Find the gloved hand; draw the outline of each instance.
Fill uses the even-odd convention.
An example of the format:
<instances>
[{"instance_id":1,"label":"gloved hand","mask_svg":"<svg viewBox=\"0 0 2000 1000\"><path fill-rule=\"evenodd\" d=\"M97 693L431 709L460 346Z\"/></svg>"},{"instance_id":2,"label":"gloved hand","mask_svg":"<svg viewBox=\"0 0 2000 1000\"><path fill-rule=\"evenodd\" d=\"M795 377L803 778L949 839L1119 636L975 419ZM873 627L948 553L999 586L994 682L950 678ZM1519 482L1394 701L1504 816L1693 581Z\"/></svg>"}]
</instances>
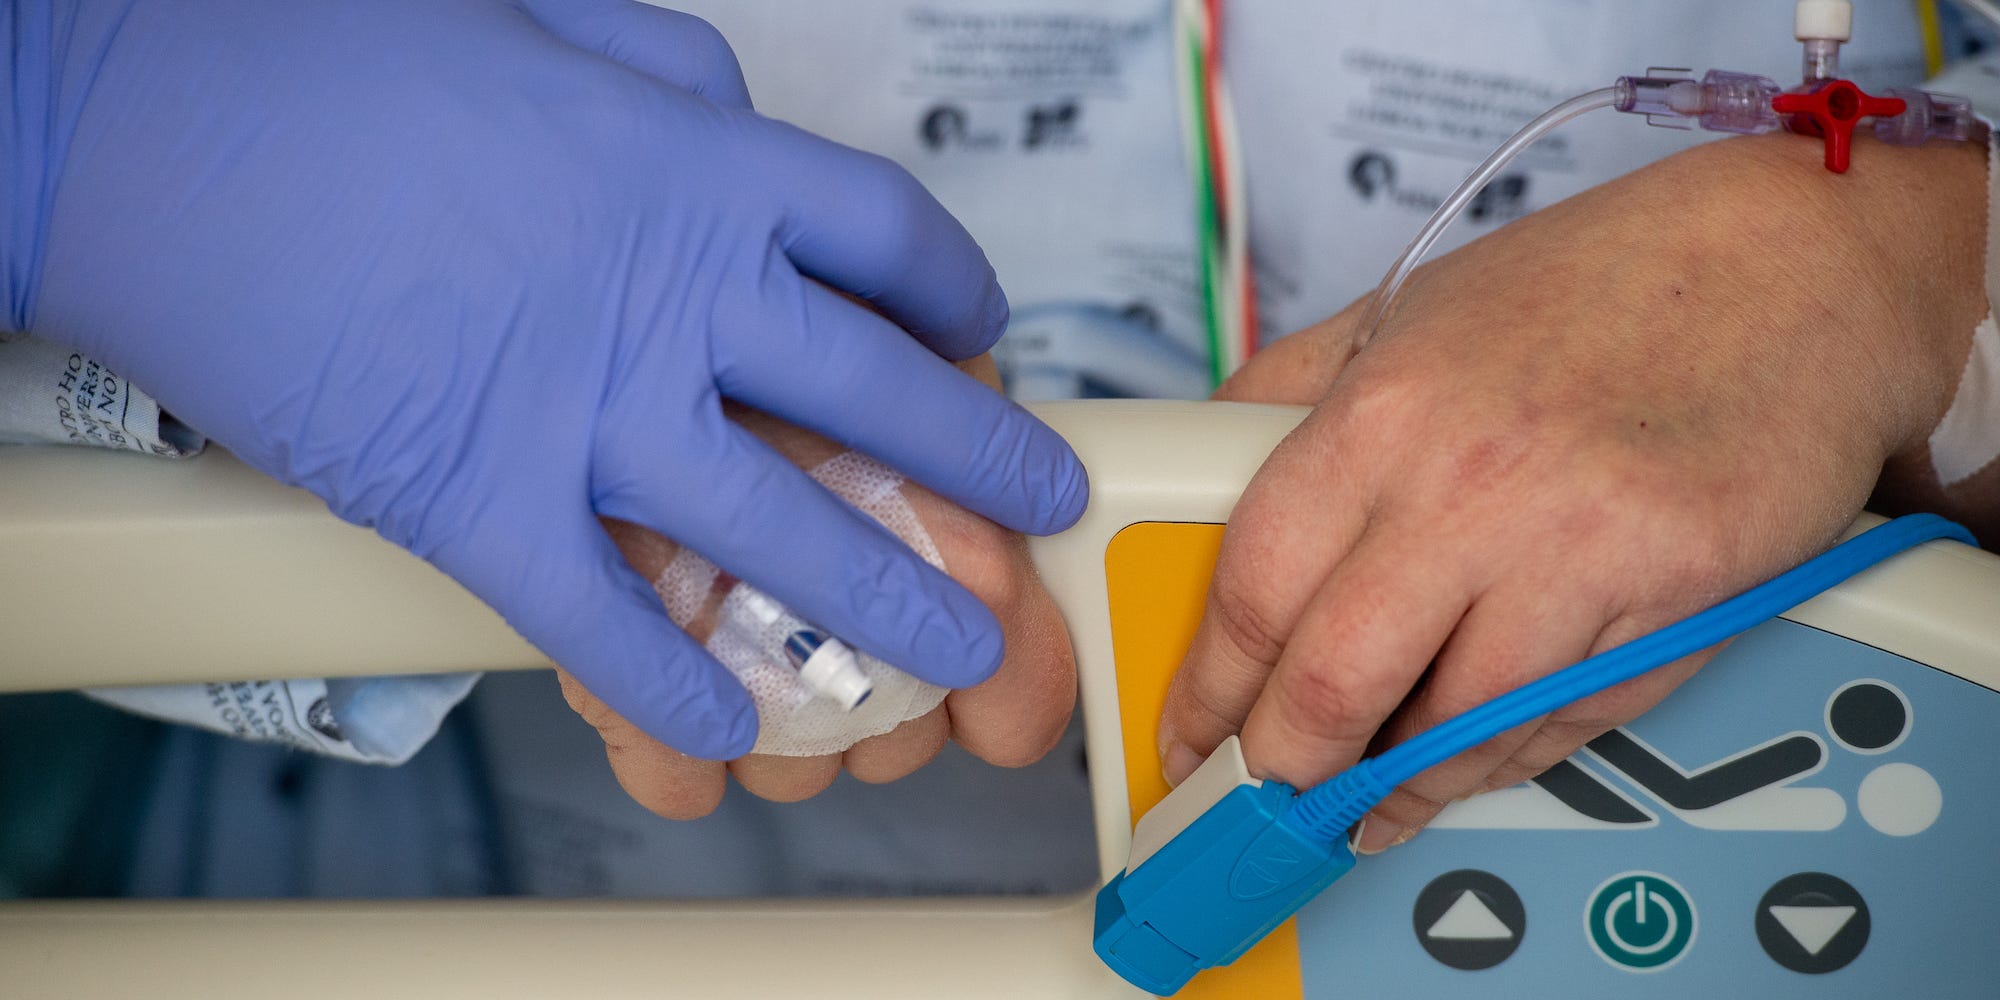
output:
<instances>
[{"instance_id":1,"label":"gloved hand","mask_svg":"<svg viewBox=\"0 0 2000 1000\"><path fill-rule=\"evenodd\" d=\"M639 804L668 819L692 819L709 813L721 802L729 776L761 798L783 802L803 800L824 791L844 769L863 782L880 783L902 778L930 762L950 738L977 757L999 766L1022 767L1042 758L1061 738L1077 696L1073 653L1060 612L1038 578L1021 537L907 482L899 487L954 578L978 595L1001 621L1007 639L1005 663L995 675L978 686L951 692L934 710L832 755L792 756L753 753L726 763L691 759L646 736L573 677L558 671L566 701L604 739L609 763L620 784ZM755 411L734 414L740 424L805 469L815 466L844 451L837 445ZM673 542L640 527L613 521L607 524L629 562L645 577L656 580L677 552ZM690 633L705 639L716 624L713 606L687 623ZM961 366L997 386L998 376L989 358L976 358Z\"/></svg>"},{"instance_id":2,"label":"gloved hand","mask_svg":"<svg viewBox=\"0 0 2000 1000\"><path fill-rule=\"evenodd\" d=\"M1202 623L1166 701L1160 748L1170 780L1183 779L1224 737L1239 730L1252 771L1302 786L1565 665L1681 619L1824 550L1859 511L1886 460L1918 449L1948 406L1985 303L1981 280L1983 161L1977 148L1864 149L1848 175L1826 173L1817 144L1792 135L1703 145L1524 218L1422 269L1376 339L1352 352L1359 305L1271 347L1222 387L1221 398L1316 405L1255 476L1231 515ZM1392 793L1364 819L1357 847L1368 853L1408 839L1452 799L1526 780L1651 706L1708 659L1701 653L1579 702L1431 769Z\"/></svg>"},{"instance_id":3,"label":"gloved hand","mask_svg":"<svg viewBox=\"0 0 2000 1000\"><path fill-rule=\"evenodd\" d=\"M598 524L598 514L642 525L687 544L856 646L933 682L959 687L983 680L1002 662L1001 630L985 606L722 415L722 398L740 400L876 457L955 502L1018 530L1047 533L1075 520L1087 494L1083 471L1059 437L946 361L980 353L1003 329L1007 307L980 248L910 177L893 165L755 115L728 46L702 21L620 0L360 0L306 5L224 0L25 0L13 9L11 142L13 222L5 248L9 322L99 357L257 468L323 496L334 512L432 560L643 730L691 755L732 759L752 747L756 715L738 683L671 622Z\"/></svg>"}]
</instances>

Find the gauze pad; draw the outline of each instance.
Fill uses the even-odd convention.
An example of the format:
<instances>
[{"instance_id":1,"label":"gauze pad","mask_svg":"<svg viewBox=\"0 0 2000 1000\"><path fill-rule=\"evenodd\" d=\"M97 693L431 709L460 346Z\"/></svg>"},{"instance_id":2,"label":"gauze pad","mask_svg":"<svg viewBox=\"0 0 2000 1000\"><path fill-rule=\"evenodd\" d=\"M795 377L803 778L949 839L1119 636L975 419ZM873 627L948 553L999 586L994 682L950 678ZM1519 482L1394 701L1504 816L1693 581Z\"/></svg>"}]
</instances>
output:
<instances>
[{"instance_id":1,"label":"gauze pad","mask_svg":"<svg viewBox=\"0 0 2000 1000\"><path fill-rule=\"evenodd\" d=\"M2000 455L2000 327L1991 313L1975 329L1969 354L1951 405L1929 438L1930 455L1939 486L1950 487L1975 474Z\"/></svg>"},{"instance_id":2,"label":"gauze pad","mask_svg":"<svg viewBox=\"0 0 2000 1000\"><path fill-rule=\"evenodd\" d=\"M799 672L809 657L816 668L828 655L845 656L845 651L820 631L748 584L735 583L723 598L706 648L747 688L759 713L759 735L752 752L785 756L815 756L841 752L865 738L887 732L938 707L948 690L919 680L866 654L852 652L853 664L866 680L866 695L855 704L857 688L840 680L808 685ZM943 558L900 491L901 476L861 454L846 452L808 471L816 481L891 531L934 567L944 568ZM654 583L671 618L684 626L698 614L721 575L712 562L683 547ZM804 644L819 645L827 645L811 657L799 655Z\"/></svg>"},{"instance_id":3,"label":"gauze pad","mask_svg":"<svg viewBox=\"0 0 2000 1000\"><path fill-rule=\"evenodd\" d=\"M2000 327L1996 326L1995 310L2000 308L2000 131L1990 135L1988 156L1989 178L1987 212L1988 224L1985 269L1989 314L1976 328L1969 355L1952 403L1928 442L1939 485L1951 488L2000 457Z\"/></svg>"}]
</instances>

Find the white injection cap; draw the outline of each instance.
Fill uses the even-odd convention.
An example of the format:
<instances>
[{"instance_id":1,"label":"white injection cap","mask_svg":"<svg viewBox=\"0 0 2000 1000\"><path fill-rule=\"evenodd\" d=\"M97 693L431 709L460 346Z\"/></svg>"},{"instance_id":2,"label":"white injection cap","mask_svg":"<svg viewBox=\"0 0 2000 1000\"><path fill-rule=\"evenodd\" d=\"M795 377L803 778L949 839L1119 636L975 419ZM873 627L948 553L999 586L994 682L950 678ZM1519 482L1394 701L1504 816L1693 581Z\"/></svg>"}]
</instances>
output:
<instances>
[{"instance_id":1,"label":"white injection cap","mask_svg":"<svg viewBox=\"0 0 2000 1000\"><path fill-rule=\"evenodd\" d=\"M1847 42L1851 38L1853 10L1851 0L1798 0L1795 9L1795 38L1800 41L1825 40Z\"/></svg>"},{"instance_id":2,"label":"white injection cap","mask_svg":"<svg viewBox=\"0 0 2000 1000\"><path fill-rule=\"evenodd\" d=\"M872 693L872 682L860 668L857 658L850 648L838 639L829 637L799 666L799 678L819 696L828 698L850 712Z\"/></svg>"},{"instance_id":3,"label":"white injection cap","mask_svg":"<svg viewBox=\"0 0 2000 1000\"><path fill-rule=\"evenodd\" d=\"M755 621L758 625L767 627L773 624L785 613L783 608L767 595L755 588L744 585L740 587L742 607Z\"/></svg>"}]
</instances>

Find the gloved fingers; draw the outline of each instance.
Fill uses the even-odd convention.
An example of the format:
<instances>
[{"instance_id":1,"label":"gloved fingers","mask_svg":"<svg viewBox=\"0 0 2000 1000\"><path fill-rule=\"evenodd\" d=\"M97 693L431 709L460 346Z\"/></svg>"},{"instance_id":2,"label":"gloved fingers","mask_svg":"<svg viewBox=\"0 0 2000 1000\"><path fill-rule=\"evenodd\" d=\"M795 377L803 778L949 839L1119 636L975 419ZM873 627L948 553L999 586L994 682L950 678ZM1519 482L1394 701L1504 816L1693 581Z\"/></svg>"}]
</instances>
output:
<instances>
[{"instance_id":1,"label":"gloved fingers","mask_svg":"<svg viewBox=\"0 0 2000 1000\"><path fill-rule=\"evenodd\" d=\"M1606 616L1588 601L1564 597L1559 587L1529 585L1483 594L1467 611L1420 685L1381 729L1378 750L1387 748L1586 656ZM1368 814L1356 848L1369 854L1405 840L1428 823L1446 804L1483 790L1498 767L1523 748L1543 725L1541 719L1514 728L1407 781Z\"/></svg>"},{"instance_id":2,"label":"gloved fingers","mask_svg":"<svg viewBox=\"0 0 2000 1000\"><path fill-rule=\"evenodd\" d=\"M748 109L752 106L740 65L730 45L714 27L699 17L633 0L522 0L532 15L546 31L579 48L602 55L634 70L725 106Z\"/></svg>"},{"instance_id":3,"label":"gloved fingers","mask_svg":"<svg viewBox=\"0 0 2000 1000\"><path fill-rule=\"evenodd\" d=\"M1175 784L1187 776L1228 736L1240 732L1313 597L1363 534L1369 503L1360 483L1349 478L1334 449L1323 443L1339 430L1324 408L1314 414L1268 458L1232 512L1197 631L1167 694L1157 740L1166 777Z\"/></svg>"},{"instance_id":4,"label":"gloved fingers","mask_svg":"<svg viewBox=\"0 0 2000 1000\"><path fill-rule=\"evenodd\" d=\"M841 754L829 754L807 757L751 754L729 762L728 770L747 791L767 800L777 802L797 802L814 796L825 790L839 775L841 768Z\"/></svg>"},{"instance_id":5,"label":"gloved fingers","mask_svg":"<svg viewBox=\"0 0 2000 1000\"><path fill-rule=\"evenodd\" d=\"M1253 772L1303 787L1322 781L1357 761L1436 656L1475 596L1461 581L1458 555L1426 546L1427 538L1385 533L1364 538L1319 589L1286 642L1284 650L1242 728L1244 755Z\"/></svg>"},{"instance_id":6,"label":"gloved fingers","mask_svg":"<svg viewBox=\"0 0 2000 1000\"><path fill-rule=\"evenodd\" d=\"M734 677L668 618L655 592L630 567L597 521L580 510L574 517L517 515L497 524L483 511L459 524L443 546L427 555L433 562L495 608L525 638L572 674L611 708L650 735L686 753L708 759L729 759L748 752L756 737L757 717L748 695Z\"/></svg>"},{"instance_id":7,"label":"gloved fingers","mask_svg":"<svg viewBox=\"0 0 2000 1000\"><path fill-rule=\"evenodd\" d=\"M886 159L845 147L781 123L767 121L769 142L758 165L784 209L776 241L800 272L866 300L934 352L950 360L962 360L986 351L1004 331L1010 311L987 256L964 228L908 171Z\"/></svg>"},{"instance_id":8,"label":"gloved fingers","mask_svg":"<svg viewBox=\"0 0 2000 1000\"><path fill-rule=\"evenodd\" d=\"M636 421L609 419L599 437L595 473L598 513L643 525L671 538L682 539L708 559L849 644L921 678L951 688L984 681L999 665L1003 651L1000 627L986 607L886 529L824 489L777 452L716 412L690 421L684 440L664 441L643 437L651 432Z\"/></svg>"},{"instance_id":9,"label":"gloved fingers","mask_svg":"<svg viewBox=\"0 0 2000 1000\"><path fill-rule=\"evenodd\" d=\"M1019 405L922 348L881 316L815 283L803 281L790 288L766 291L768 312L717 344L717 385L726 396L804 426L883 461L943 497L1016 530L1045 534L1064 529L1080 517L1088 496L1087 475L1067 442Z\"/></svg>"},{"instance_id":10,"label":"gloved fingers","mask_svg":"<svg viewBox=\"0 0 2000 1000\"><path fill-rule=\"evenodd\" d=\"M711 813L719 804L727 787L724 763L687 756L658 742L606 705L572 675L558 668L556 672L565 698L572 709L598 732L604 743L608 762L621 787L639 804L663 818L682 820L696 819Z\"/></svg>"},{"instance_id":11,"label":"gloved fingers","mask_svg":"<svg viewBox=\"0 0 2000 1000\"><path fill-rule=\"evenodd\" d=\"M927 713L905 722L889 732L866 738L846 750L842 755L843 767L858 780L869 783L885 783L905 777L929 763L942 750L950 735L950 722L946 709L941 705Z\"/></svg>"}]
</instances>

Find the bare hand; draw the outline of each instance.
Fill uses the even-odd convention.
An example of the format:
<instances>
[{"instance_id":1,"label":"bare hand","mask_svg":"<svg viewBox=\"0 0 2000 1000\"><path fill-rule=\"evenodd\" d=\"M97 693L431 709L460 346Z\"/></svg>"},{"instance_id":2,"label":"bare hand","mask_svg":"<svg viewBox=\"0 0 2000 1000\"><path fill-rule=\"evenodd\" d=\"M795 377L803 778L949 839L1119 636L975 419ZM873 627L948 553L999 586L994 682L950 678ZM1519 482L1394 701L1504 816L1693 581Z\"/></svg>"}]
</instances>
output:
<instances>
[{"instance_id":1,"label":"bare hand","mask_svg":"<svg viewBox=\"0 0 2000 1000\"><path fill-rule=\"evenodd\" d=\"M1160 746L1170 780L1180 780L1226 735L1240 730L1252 770L1301 786L1317 783L1361 757L1572 662L1660 627L1768 578L1827 546L1861 508L1887 458L1917 447L1947 407L1985 300L1980 288L1982 157L1974 150L1861 148L1847 176L1820 170L1818 144L1780 137L1705 145L1525 218L1420 271L1377 340L1352 354L1356 306L1261 353L1219 393L1223 398L1316 405L1313 413L1273 454L1233 512L1203 621L1167 701ZM1523 726L1409 781L1366 817L1358 846L1371 852L1408 838L1452 799L1525 780L1656 703L1707 659L1701 653Z\"/></svg>"}]
</instances>

